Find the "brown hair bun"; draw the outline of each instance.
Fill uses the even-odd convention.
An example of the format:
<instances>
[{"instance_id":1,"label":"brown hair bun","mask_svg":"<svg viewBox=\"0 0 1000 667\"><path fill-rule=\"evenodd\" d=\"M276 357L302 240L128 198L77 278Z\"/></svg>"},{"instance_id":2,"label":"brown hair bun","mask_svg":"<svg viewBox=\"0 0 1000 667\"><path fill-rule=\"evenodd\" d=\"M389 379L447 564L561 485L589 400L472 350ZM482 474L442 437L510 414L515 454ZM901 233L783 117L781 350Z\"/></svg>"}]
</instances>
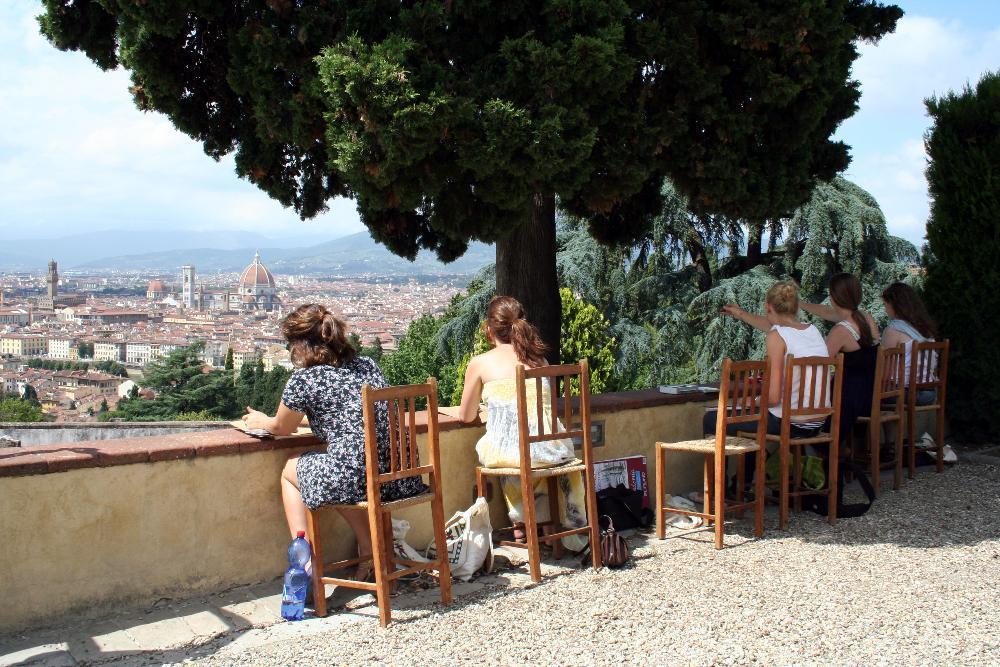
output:
<instances>
[{"instance_id":1,"label":"brown hair bun","mask_svg":"<svg viewBox=\"0 0 1000 667\"><path fill-rule=\"evenodd\" d=\"M281 322L281 331L288 342L293 364L302 367L321 365L343 366L356 358L357 352L348 339L347 324L321 304L305 304L297 308Z\"/></svg>"}]
</instances>

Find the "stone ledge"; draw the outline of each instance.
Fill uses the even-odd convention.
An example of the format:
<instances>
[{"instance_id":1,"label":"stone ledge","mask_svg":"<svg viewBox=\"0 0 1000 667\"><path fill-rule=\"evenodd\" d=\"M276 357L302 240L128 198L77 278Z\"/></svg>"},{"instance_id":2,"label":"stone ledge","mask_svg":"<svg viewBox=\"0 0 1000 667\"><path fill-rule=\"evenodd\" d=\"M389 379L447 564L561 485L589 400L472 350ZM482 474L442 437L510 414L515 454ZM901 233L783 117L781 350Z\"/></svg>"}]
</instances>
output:
<instances>
[{"instance_id":1,"label":"stone ledge","mask_svg":"<svg viewBox=\"0 0 1000 667\"><path fill-rule=\"evenodd\" d=\"M199 432L93 441L56 445L38 445L0 450L0 477L26 476L60 472L76 469L198 458L221 455L242 454L280 449L321 448L325 444L313 435L286 436L265 440L254 438L236 429L230 428ZM713 399L714 394L667 395L654 389L596 395L591 398L591 414L608 413L667 405L702 402ZM448 415L438 414L439 431L482 427L481 421L465 424ZM417 412L417 433L427 433L427 412Z\"/></svg>"}]
</instances>

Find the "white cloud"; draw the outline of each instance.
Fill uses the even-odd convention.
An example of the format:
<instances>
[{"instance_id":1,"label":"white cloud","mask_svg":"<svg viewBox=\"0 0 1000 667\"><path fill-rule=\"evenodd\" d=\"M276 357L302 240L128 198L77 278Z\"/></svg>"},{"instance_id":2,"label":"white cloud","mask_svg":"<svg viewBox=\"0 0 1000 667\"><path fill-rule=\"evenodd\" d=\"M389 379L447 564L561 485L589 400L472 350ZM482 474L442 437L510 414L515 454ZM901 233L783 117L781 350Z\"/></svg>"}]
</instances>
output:
<instances>
[{"instance_id":1,"label":"white cloud","mask_svg":"<svg viewBox=\"0 0 1000 667\"><path fill-rule=\"evenodd\" d=\"M301 234L332 236L363 229L351 201L330 202L331 211L306 224L254 186L237 178L231 158L217 163L203 153L201 145L182 134L161 114L139 112L131 100L129 74L123 71L102 72L81 53L59 53L39 35L34 16L41 10L36 2L16 0L0 9L0 127L0 183L0 237L33 228L46 235L92 229L168 224L177 228L247 229L275 236Z\"/></svg>"},{"instance_id":2,"label":"white cloud","mask_svg":"<svg viewBox=\"0 0 1000 667\"><path fill-rule=\"evenodd\" d=\"M986 72L1000 68L1000 28L994 25L970 26L957 21L921 16L903 16L895 32L876 45L863 43L852 74L863 86L859 112L845 123L838 135L852 146L853 161L846 175L874 195L885 213L890 232L920 245L924 237L929 206L925 174L926 164L923 137L930 124L923 104L926 98L960 90L967 84L974 84Z\"/></svg>"}]
</instances>

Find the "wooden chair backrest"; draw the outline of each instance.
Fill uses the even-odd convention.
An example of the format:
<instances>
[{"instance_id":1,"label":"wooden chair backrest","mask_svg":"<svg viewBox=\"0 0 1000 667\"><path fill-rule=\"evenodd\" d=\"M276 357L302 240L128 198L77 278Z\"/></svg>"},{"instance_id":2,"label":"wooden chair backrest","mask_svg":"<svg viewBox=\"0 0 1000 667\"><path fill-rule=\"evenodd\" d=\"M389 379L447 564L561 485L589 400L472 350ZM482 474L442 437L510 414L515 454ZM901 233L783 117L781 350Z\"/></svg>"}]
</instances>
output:
<instances>
[{"instance_id":1,"label":"wooden chair backrest","mask_svg":"<svg viewBox=\"0 0 1000 667\"><path fill-rule=\"evenodd\" d=\"M911 347L911 355L909 385L913 388L914 400L916 391L921 390L937 390L939 395L938 399L943 403L946 382L950 341L946 339L940 342L913 343Z\"/></svg>"},{"instance_id":2,"label":"wooden chair backrest","mask_svg":"<svg viewBox=\"0 0 1000 667\"><path fill-rule=\"evenodd\" d=\"M369 502L379 497L378 488L386 482L433 473L436 482L440 463L437 415L438 411L437 382L432 376L425 384L393 386L381 389L376 389L367 384L362 387L362 399L369 498ZM420 465L417 443L417 417L416 404L418 398L424 398L426 402L427 427L430 461L427 465ZM388 471L380 471L378 464L378 428L379 414L383 409L387 410L390 460Z\"/></svg>"},{"instance_id":3,"label":"wooden chair backrest","mask_svg":"<svg viewBox=\"0 0 1000 667\"><path fill-rule=\"evenodd\" d=\"M758 434L762 437L766 431L767 413L767 397L770 373L770 360L733 362L730 358L725 358L723 362L720 383L718 415L716 431L717 437L721 437L730 424L748 424L758 422Z\"/></svg>"},{"instance_id":4,"label":"wooden chair backrest","mask_svg":"<svg viewBox=\"0 0 1000 667\"><path fill-rule=\"evenodd\" d=\"M877 416L882 409L882 402L893 400L895 405L901 409L904 398L906 383L905 368L906 356L905 347L901 344L895 348L879 348L876 364L871 414Z\"/></svg>"},{"instance_id":5,"label":"wooden chair backrest","mask_svg":"<svg viewBox=\"0 0 1000 667\"><path fill-rule=\"evenodd\" d=\"M589 367L587 359L583 359L578 364L565 364L528 368L519 364L515 370L515 377L521 465L523 470L531 467L530 447L532 443L567 439L580 440L587 462L592 449L590 413ZM536 421L538 433L531 435L529 427L529 410ZM534 384L534 405L529 405L527 387L529 383ZM545 416L545 385L549 388L550 414ZM571 396L574 388L579 388L579 396Z\"/></svg>"},{"instance_id":6,"label":"wooden chair backrest","mask_svg":"<svg viewBox=\"0 0 1000 667\"><path fill-rule=\"evenodd\" d=\"M840 414L841 392L843 377L843 353L834 357L811 356L807 357L795 357L787 354L784 371L785 375L782 394L782 416L783 422L791 421L793 417L811 417L810 421L819 421L832 416L833 429L837 428ZM793 384L797 384L798 392L798 406L791 406ZM832 388L830 379L834 380Z\"/></svg>"}]
</instances>

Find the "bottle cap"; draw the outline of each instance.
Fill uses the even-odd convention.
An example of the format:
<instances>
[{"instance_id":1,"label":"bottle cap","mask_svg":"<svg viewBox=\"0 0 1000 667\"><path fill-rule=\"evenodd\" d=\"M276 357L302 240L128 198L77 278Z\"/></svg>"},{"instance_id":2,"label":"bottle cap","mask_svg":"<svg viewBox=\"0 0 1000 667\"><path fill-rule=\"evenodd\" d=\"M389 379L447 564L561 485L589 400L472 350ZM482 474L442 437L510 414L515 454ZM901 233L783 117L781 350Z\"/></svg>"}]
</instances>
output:
<instances>
[{"instance_id":1,"label":"bottle cap","mask_svg":"<svg viewBox=\"0 0 1000 667\"><path fill-rule=\"evenodd\" d=\"M296 538L304 538L306 533L304 532L306 531L298 531L296 534Z\"/></svg>"}]
</instances>

